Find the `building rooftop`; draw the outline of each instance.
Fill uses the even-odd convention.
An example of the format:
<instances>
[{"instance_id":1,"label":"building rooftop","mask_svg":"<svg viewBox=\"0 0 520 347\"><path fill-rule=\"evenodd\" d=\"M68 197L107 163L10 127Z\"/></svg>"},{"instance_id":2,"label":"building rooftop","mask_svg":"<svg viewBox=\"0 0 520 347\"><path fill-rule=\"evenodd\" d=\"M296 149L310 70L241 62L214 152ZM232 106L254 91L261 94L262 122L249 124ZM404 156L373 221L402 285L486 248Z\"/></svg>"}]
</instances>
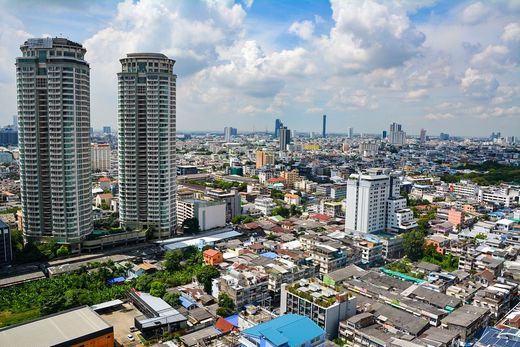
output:
<instances>
[{"instance_id":1,"label":"building rooftop","mask_svg":"<svg viewBox=\"0 0 520 347\"><path fill-rule=\"evenodd\" d=\"M52 346L62 344L73 344L74 340L79 339L87 335L95 333L106 333L113 332L113 327L106 322L88 306L84 306L52 315L33 321L6 328L0 330L0 346L7 346L29 347L40 346Z\"/></svg>"},{"instance_id":2,"label":"building rooftop","mask_svg":"<svg viewBox=\"0 0 520 347\"><path fill-rule=\"evenodd\" d=\"M260 338L264 338L268 340L276 346L281 346L286 344L290 347L298 347L304 343L320 336L324 335L324 330L322 329L307 317L293 314L287 314L242 331L242 334Z\"/></svg>"},{"instance_id":3,"label":"building rooftop","mask_svg":"<svg viewBox=\"0 0 520 347\"><path fill-rule=\"evenodd\" d=\"M472 324L479 319L485 314L490 311L488 309L474 306L470 305L464 305L453 312L441 321L444 324L449 324L466 327L470 326Z\"/></svg>"}]
</instances>

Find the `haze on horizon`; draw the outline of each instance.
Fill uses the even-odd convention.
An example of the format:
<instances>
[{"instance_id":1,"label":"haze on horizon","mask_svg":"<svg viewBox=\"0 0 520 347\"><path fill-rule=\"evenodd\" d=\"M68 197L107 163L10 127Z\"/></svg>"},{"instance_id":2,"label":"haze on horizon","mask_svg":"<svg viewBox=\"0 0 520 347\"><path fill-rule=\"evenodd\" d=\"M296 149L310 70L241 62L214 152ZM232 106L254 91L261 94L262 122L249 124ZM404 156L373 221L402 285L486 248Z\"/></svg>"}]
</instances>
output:
<instances>
[{"instance_id":1,"label":"haze on horizon","mask_svg":"<svg viewBox=\"0 0 520 347\"><path fill-rule=\"evenodd\" d=\"M177 129L181 131L222 129L226 125L245 131L273 131L274 118L281 118L289 128L299 131L320 131L322 114L327 114L329 132L345 133L350 126L357 132L378 133L393 122L401 123L408 134L417 134L422 127L434 136L444 131L451 134L483 136L499 130L504 135L520 135L520 1L378 1L277 1L273 0L215 1L180 1L142 0L132 1L0 0L0 125L10 124L12 115L16 114L15 58L20 55L19 46L27 39L33 37L62 36L83 44L87 50L86 59L91 65L91 121L94 128L117 123L117 73L120 69L119 59L131 52L161 52L176 60L175 70L178 75L177 98Z\"/></svg>"}]
</instances>

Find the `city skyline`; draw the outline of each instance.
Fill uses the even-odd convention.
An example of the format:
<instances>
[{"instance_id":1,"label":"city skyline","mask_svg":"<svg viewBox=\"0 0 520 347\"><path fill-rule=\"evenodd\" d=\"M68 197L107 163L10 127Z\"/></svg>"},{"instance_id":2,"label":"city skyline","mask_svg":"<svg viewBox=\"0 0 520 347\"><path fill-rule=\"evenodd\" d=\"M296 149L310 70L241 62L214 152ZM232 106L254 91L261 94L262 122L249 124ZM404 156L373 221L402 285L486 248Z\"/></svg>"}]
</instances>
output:
<instances>
[{"instance_id":1,"label":"city skyline","mask_svg":"<svg viewBox=\"0 0 520 347\"><path fill-rule=\"evenodd\" d=\"M506 135L516 135L520 132L519 77L520 25L516 19L520 9L514 2L466 2L433 1L428 3L386 2L313 1L276 3L272 1L180 2L142 1L130 2L59 2L18 2L0 1L2 29L0 59L11 63L16 56L20 43L31 37L64 36L87 47L91 64L91 118L93 127L117 126L117 81L118 57L135 52L161 52L177 61L179 80L178 127L180 132L222 129L222 124L233 124L241 131L271 129L275 119L280 117L291 130L320 132L322 115L327 113L328 127L344 134L350 126L364 133L378 133L394 122L401 123L409 134L419 134L422 127L432 135L442 132L465 136L488 136L490 131L499 131ZM7 125L16 111L15 77L10 64L0 67L0 101L4 106L0 121Z\"/></svg>"}]
</instances>

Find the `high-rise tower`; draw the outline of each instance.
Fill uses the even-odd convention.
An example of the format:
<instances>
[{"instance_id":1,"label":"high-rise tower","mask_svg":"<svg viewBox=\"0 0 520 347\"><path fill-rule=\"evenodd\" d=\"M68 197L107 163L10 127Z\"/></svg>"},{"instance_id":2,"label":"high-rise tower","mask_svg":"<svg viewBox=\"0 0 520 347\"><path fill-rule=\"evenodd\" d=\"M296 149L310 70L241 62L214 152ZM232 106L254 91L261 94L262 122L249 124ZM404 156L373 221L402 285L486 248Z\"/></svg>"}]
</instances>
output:
<instances>
[{"instance_id":1,"label":"high-rise tower","mask_svg":"<svg viewBox=\"0 0 520 347\"><path fill-rule=\"evenodd\" d=\"M30 239L52 239L57 242L70 244L74 247L92 231L92 196L89 129L90 125L90 108L89 65L84 59L86 51L81 45L63 38L44 38L42 39L29 39L21 46L22 56L16 59L19 132L21 194L22 205L24 236Z\"/></svg>"},{"instance_id":2,"label":"high-rise tower","mask_svg":"<svg viewBox=\"0 0 520 347\"><path fill-rule=\"evenodd\" d=\"M279 130L283 125L283 124L280 119L276 119L275 122L275 128L274 137L277 138L279 137Z\"/></svg>"},{"instance_id":3,"label":"high-rise tower","mask_svg":"<svg viewBox=\"0 0 520 347\"><path fill-rule=\"evenodd\" d=\"M324 115L323 114L322 127L322 137L325 138L326 136L326 117L328 116Z\"/></svg>"},{"instance_id":4,"label":"high-rise tower","mask_svg":"<svg viewBox=\"0 0 520 347\"><path fill-rule=\"evenodd\" d=\"M172 72L175 61L162 54L154 53L131 53L121 60L122 70L118 75L119 100L118 111L119 134L118 143L120 199L120 218L122 226L130 229L153 228L162 236L167 236L176 229L176 161L175 154L176 132L176 75Z\"/></svg>"}]
</instances>

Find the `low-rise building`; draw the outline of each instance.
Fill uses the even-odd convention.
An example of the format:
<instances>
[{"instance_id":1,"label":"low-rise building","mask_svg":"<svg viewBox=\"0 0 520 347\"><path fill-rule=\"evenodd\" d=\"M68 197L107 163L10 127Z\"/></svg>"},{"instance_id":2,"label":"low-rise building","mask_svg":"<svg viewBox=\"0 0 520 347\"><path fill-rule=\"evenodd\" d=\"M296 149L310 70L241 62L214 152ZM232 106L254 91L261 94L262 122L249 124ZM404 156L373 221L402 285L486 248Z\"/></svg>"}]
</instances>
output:
<instances>
[{"instance_id":1,"label":"low-rise building","mask_svg":"<svg viewBox=\"0 0 520 347\"><path fill-rule=\"evenodd\" d=\"M453 312L442 320L442 328L459 333L463 342L468 342L474 337L476 333L488 326L490 313L489 309L469 305L465 305L453 311Z\"/></svg>"},{"instance_id":2,"label":"low-rise building","mask_svg":"<svg viewBox=\"0 0 520 347\"><path fill-rule=\"evenodd\" d=\"M192 199L185 200L177 200L177 223L179 227L186 219L197 218L201 232L203 231L219 227L224 227L226 224L226 206L225 202L219 201L212 201Z\"/></svg>"},{"instance_id":3,"label":"low-rise building","mask_svg":"<svg viewBox=\"0 0 520 347\"><path fill-rule=\"evenodd\" d=\"M327 339L335 339L338 335L339 322L355 315L357 299L346 292L338 292L334 289L326 286L319 280L313 278L308 280L301 280L290 285L286 284L282 284L280 314L292 313L306 316L312 320L325 330Z\"/></svg>"},{"instance_id":4,"label":"low-rise building","mask_svg":"<svg viewBox=\"0 0 520 347\"><path fill-rule=\"evenodd\" d=\"M273 209L277 206L274 202L272 198L266 197L260 197L255 199L255 203L254 204L256 209L260 211L264 216L270 216L272 212Z\"/></svg>"},{"instance_id":5,"label":"low-rise building","mask_svg":"<svg viewBox=\"0 0 520 347\"><path fill-rule=\"evenodd\" d=\"M265 307L269 307L271 302L271 298L269 294L268 285L268 276L262 267L247 267L238 264L236 267L232 267L228 269L227 273L218 278L213 280L212 287L212 295L218 298L220 293L225 293L234 301L236 309L240 309L248 305L255 305Z\"/></svg>"},{"instance_id":6,"label":"low-rise building","mask_svg":"<svg viewBox=\"0 0 520 347\"><path fill-rule=\"evenodd\" d=\"M203 260L206 265L210 265L212 266L217 265L223 262L223 254L220 252L216 250L212 249L208 249L203 252Z\"/></svg>"}]
</instances>

